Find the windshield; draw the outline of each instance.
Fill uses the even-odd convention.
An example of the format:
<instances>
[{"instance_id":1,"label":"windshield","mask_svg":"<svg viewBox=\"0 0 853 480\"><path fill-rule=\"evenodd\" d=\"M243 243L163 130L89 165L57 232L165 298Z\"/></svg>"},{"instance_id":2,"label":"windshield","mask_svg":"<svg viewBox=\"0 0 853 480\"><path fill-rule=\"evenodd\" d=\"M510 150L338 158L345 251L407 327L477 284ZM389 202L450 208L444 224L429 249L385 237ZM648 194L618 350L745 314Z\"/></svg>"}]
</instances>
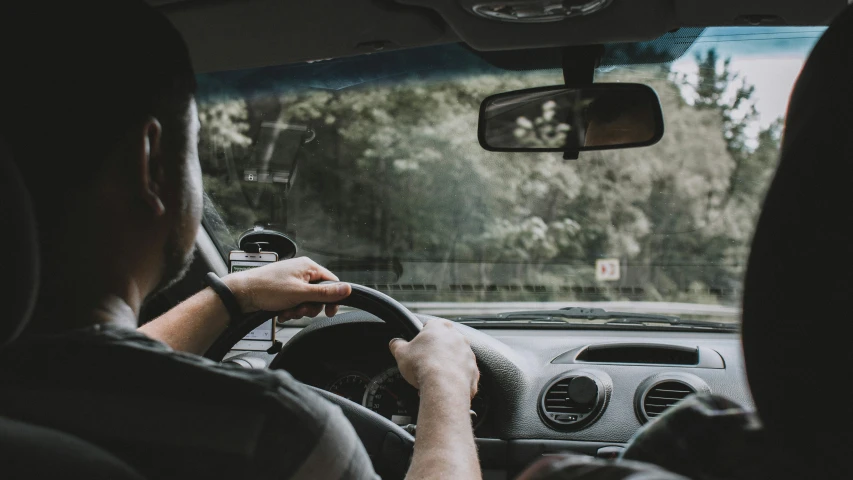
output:
<instances>
[{"instance_id":1,"label":"windshield","mask_svg":"<svg viewBox=\"0 0 853 480\"><path fill-rule=\"evenodd\" d=\"M298 244L299 252L332 269L344 280L362 283L389 294L416 312L452 317L524 310L595 307L736 322L749 243L764 194L776 165L783 117L790 90L804 60L823 28L737 28L705 29L679 58L651 64L641 57L642 48L622 48L621 64L598 69L595 82L637 82L652 86L661 100L665 125L664 139L652 147L581 153L578 160L563 160L559 153L488 153L476 141L479 103L493 93L562 83L562 70L509 71L495 66L460 45L448 45L270 68L200 75L199 113L202 124L200 151L207 201L205 224L226 258L240 234L258 224L286 233Z\"/></svg>"}]
</instances>

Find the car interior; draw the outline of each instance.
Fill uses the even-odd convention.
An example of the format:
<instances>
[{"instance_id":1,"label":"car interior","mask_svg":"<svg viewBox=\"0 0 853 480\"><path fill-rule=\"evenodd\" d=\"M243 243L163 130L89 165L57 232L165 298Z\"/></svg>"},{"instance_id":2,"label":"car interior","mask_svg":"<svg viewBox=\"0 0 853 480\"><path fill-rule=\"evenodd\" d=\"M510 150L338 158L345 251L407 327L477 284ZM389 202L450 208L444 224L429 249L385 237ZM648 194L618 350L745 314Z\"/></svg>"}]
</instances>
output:
<instances>
[{"instance_id":1,"label":"car interior","mask_svg":"<svg viewBox=\"0 0 853 480\"><path fill-rule=\"evenodd\" d=\"M689 395L713 392L759 414L765 433L750 446L767 457L766 477L848 478L852 409L849 394L853 361L844 326L853 279L845 270L853 256L848 180L852 178L850 129L853 122L853 13L845 0L736 0L514 0L400 0L287 2L279 0L147 0L171 20L186 39L201 85L239 85L233 89L262 97L273 80L318 84L330 91L379 79L396 82L443 69L444 78L497 69L510 80L487 92L476 90L472 101L481 106L478 127L453 132L494 155L550 155L558 162L583 162L597 148L636 148L637 155L622 161L642 161L642 150L677 131L664 90L615 85L610 68L676 62L712 28L804 28L817 44L802 68L788 105L781 147L751 223L736 286L722 286L702 308L673 300L655 310L631 304L630 299L648 300L623 281L619 295L604 298L601 289L640 270L629 263L587 262L597 281L561 286L573 300L548 297L516 267L518 293L477 279L453 282L425 259L345 250L346 238L309 240L304 232L334 231L304 226L310 220L290 211L316 198L297 190L312 174L300 164L302 179L296 180L295 162L287 178L294 189L284 210L293 230L283 229L283 247L269 225L234 224L223 196L205 185L210 205L197 240L194 262L185 278L145 304L140 322L151 320L203 288L207 272L223 276L234 270L229 252L275 247L279 259L307 254L354 285L338 316L278 324L274 312L255 312L232 324L204 356L245 369L283 369L341 408L355 429L382 478L404 478L417 434L418 395L402 377L387 346L392 337L413 338L431 317L448 318L469 339L482 379L470 412L484 479L512 479L540 457L566 451L615 460L640 430ZM500 108L519 109L545 95L560 109L562 100L591 104L614 92L652 99L651 130L633 140L589 145L594 120L583 120L588 144L519 143L517 112L500 131ZM58 475L85 478L144 478L131 467L102 449L43 424L32 424L0 416L0 473L13 464L21 479ZM26 324L37 295L40 270L35 225L27 192L1 144L0 203L3 251L11 251L13 279L3 290L4 319L0 324L0 347L14 341ZM273 172L242 170L244 182ZM521 94L503 97L516 77ZM485 305L495 298L508 298L513 304ZM444 287L462 301L438 296ZM246 230L240 241L228 236Z\"/></svg>"}]
</instances>

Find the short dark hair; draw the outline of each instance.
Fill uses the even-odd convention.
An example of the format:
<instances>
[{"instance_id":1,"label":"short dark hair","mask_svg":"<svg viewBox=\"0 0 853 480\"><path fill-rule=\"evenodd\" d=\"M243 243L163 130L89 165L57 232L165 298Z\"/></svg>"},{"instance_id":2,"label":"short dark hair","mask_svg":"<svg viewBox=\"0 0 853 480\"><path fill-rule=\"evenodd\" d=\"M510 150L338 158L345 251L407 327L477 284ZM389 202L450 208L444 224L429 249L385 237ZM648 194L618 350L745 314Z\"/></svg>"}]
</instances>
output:
<instances>
[{"instance_id":1,"label":"short dark hair","mask_svg":"<svg viewBox=\"0 0 853 480\"><path fill-rule=\"evenodd\" d=\"M4 50L10 50L3 56L2 95L0 134L4 137L34 199L39 223L44 224L49 214L56 214L62 197L84 188L128 129L152 115L163 123L163 148L181 140L187 109L197 86L187 47L177 30L162 14L139 0L87 0L59 2L7 2L15 5L3 6L3 17L13 25L2 33Z\"/></svg>"}]
</instances>

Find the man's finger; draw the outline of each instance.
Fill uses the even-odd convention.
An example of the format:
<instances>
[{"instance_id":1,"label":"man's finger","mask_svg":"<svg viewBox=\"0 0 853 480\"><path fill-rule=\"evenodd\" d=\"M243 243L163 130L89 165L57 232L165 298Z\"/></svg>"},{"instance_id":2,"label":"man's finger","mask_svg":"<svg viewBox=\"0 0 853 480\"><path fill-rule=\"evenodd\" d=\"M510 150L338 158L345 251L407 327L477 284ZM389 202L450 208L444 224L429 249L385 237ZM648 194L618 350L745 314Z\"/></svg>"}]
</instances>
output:
<instances>
[{"instance_id":1,"label":"man's finger","mask_svg":"<svg viewBox=\"0 0 853 480\"><path fill-rule=\"evenodd\" d=\"M345 283L332 283L328 284L308 284L304 285L304 290L300 296L300 303L320 303L324 304L337 302L349 296L351 292L351 288L349 284Z\"/></svg>"},{"instance_id":2,"label":"man's finger","mask_svg":"<svg viewBox=\"0 0 853 480\"><path fill-rule=\"evenodd\" d=\"M310 265L309 274L309 282L322 281L339 281L339 278L330 271L324 267L311 261Z\"/></svg>"},{"instance_id":3,"label":"man's finger","mask_svg":"<svg viewBox=\"0 0 853 480\"><path fill-rule=\"evenodd\" d=\"M331 317L335 316L338 312L339 308L339 306L335 304L326 304L325 311L325 313L327 317Z\"/></svg>"},{"instance_id":4,"label":"man's finger","mask_svg":"<svg viewBox=\"0 0 853 480\"><path fill-rule=\"evenodd\" d=\"M400 338L393 338L389 344L389 348L392 354L396 360L397 355L401 348L405 347L409 342L406 341Z\"/></svg>"},{"instance_id":5,"label":"man's finger","mask_svg":"<svg viewBox=\"0 0 853 480\"><path fill-rule=\"evenodd\" d=\"M310 317L312 318L317 316L323 310L324 306L323 304L310 303L303 306L301 312L303 317Z\"/></svg>"}]
</instances>

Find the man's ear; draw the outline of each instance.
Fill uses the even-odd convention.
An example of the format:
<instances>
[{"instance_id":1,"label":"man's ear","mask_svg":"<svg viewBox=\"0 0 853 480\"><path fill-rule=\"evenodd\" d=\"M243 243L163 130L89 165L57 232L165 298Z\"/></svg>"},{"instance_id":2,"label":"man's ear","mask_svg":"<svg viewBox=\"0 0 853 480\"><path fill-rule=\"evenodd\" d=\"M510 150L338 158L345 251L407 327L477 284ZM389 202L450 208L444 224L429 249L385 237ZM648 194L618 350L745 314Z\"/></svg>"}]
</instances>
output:
<instances>
[{"instance_id":1,"label":"man's ear","mask_svg":"<svg viewBox=\"0 0 853 480\"><path fill-rule=\"evenodd\" d=\"M162 164L161 146L162 128L160 122L154 117L148 119L142 124L141 135L141 142L138 149L136 166L138 182L137 191L144 202L155 216L162 216L165 212L165 207L162 200L163 190L165 179L165 171Z\"/></svg>"}]
</instances>

